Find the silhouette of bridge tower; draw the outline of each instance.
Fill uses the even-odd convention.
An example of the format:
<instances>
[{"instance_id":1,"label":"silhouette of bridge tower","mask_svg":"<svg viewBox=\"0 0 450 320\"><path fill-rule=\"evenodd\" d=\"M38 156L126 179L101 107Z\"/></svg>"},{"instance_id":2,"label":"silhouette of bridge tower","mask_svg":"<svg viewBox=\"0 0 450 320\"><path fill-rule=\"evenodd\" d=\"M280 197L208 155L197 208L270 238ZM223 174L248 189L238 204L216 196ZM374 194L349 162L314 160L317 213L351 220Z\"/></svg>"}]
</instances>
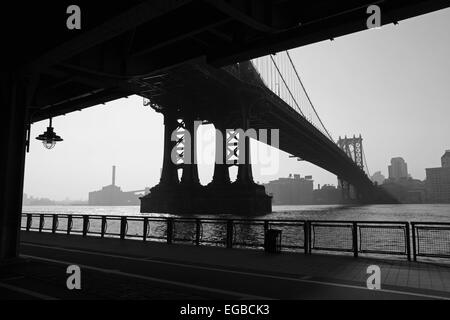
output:
<instances>
[{"instance_id":1,"label":"silhouette of bridge tower","mask_svg":"<svg viewBox=\"0 0 450 320\"><path fill-rule=\"evenodd\" d=\"M343 138L339 137L339 139L337 143L340 148L345 151L345 152L357 165L359 168L364 169L365 164L363 160L363 149L362 140L363 140L361 136L357 137L355 135L351 138L347 138L347 135Z\"/></svg>"},{"instance_id":2,"label":"silhouette of bridge tower","mask_svg":"<svg viewBox=\"0 0 450 320\"><path fill-rule=\"evenodd\" d=\"M354 135L353 137L347 138L347 135L343 138L339 137L337 144L347 155L351 159L352 159L359 168L366 171L369 176L368 170L365 163L364 159L362 139L361 135L358 137ZM342 191L342 197L344 201L350 201L353 199L360 199L361 195L354 187L344 180L338 177L338 185Z\"/></svg>"},{"instance_id":3,"label":"silhouette of bridge tower","mask_svg":"<svg viewBox=\"0 0 450 320\"><path fill-rule=\"evenodd\" d=\"M149 194L141 198L141 212L163 212L179 214L214 213L250 214L271 212L271 197L265 193L264 187L254 183L250 158L250 137L246 134L249 127L249 109L242 105L240 114L236 113L234 121L241 126L234 129L229 129L231 124L236 125L228 119L225 114L221 113L207 119L208 123L213 123L216 128L216 154L213 179L206 187L200 184L198 173L195 138L199 124L204 121L199 121L202 111L191 107L175 110L163 108L161 112L164 116L164 153L160 183L151 189ZM231 182L229 171L230 166L238 166L237 178L235 182ZM145 99L144 104L151 106L151 102ZM181 179L178 178L178 170L182 170Z\"/></svg>"}]
</instances>

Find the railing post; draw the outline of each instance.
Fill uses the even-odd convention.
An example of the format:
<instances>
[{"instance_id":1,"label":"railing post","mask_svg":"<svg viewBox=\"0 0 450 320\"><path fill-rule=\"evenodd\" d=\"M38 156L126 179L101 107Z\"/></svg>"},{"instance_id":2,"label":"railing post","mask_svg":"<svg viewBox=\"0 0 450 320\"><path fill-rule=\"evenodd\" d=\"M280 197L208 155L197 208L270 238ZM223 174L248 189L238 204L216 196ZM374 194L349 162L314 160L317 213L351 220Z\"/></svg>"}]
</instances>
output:
<instances>
[{"instance_id":1,"label":"railing post","mask_svg":"<svg viewBox=\"0 0 450 320\"><path fill-rule=\"evenodd\" d=\"M267 238L268 240L267 233L268 229L269 231L269 222L270 221L266 220L264 222L264 250L266 250L268 244L267 243Z\"/></svg>"},{"instance_id":2,"label":"railing post","mask_svg":"<svg viewBox=\"0 0 450 320\"><path fill-rule=\"evenodd\" d=\"M89 224L89 217L88 215L84 215L83 218L83 223L82 236L84 237L88 236L87 235Z\"/></svg>"},{"instance_id":3,"label":"railing post","mask_svg":"<svg viewBox=\"0 0 450 320\"><path fill-rule=\"evenodd\" d=\"M120 220L120 239L123 240L124 240L126 235L127 230L127 218L126 216L122 216Z\"/></svg>"},{"instance_id":4,"label":"railing post","mask_svg":"<svg viewBox=\"0 0 450 320\"><path fill-rule=\"evenodd\" d=\"M72 227L72 215L70 215L68 216L67 225L67 234L69 235L71 231Z\"/></svg>"},{"instance_id":5,"label":"railing post","mask_svg":"<svg viewBox=\"0 0 450 320\"><path fill-rule=\"evenodd\" d=\"M173 237L173 218L168 218L167 221L167 243L170 244L172 243Z\"/></svg>"},{"instance_id":6,"label":"railing post","mask_svg":"<svg viewBox=\"0 0 450 320\"><path fill-rule=\"evenodd\" d=\"M266 233L269 229L269 222L270 221L266 220L264 222L264 231L265 235Z\"/></svg>"},{"instance_id":7,"label":"railing post","mask_svg":"<svg viewBox=\"0 0 450 320\"><path fill-rule=\"evenodd\" d=\"M107 224L106 216L102 216L101 227L101 238L104 238L106 231L106 222Z\"/></svg>"},{"instance_id":8,"label":"railing post","mask_svg":"<svg viewBox=\"0 0 450 320\"><path fill-rule=\"evenodd\" d=\"M53 214L52 221L52 233L55 234L56 232L58 221L58 216L55 214Z\"/></svg>"},{"instance_id":9,"label":"railing post","mask_svg":"<svg viewBox=\"0 0 450 320\"><path fill-rule=\"evenodd\" d=\"M39 225L39 232L43 232L42 231L44 224L44 215L42 214L38 215L40 216Z\"/></svg>"},{"instance_id":10,"label":"railing post","mask_svg":"<svg viewBox=\"0 0 450 320\"><path fill-rule=\"evenodd\" d=\"M308 254L309 248L309 232L308 228L309 226L308 221L305 221L303 226L304 228L304 253L307 254Z\"/></svg>"},{"instance_id":11,"label":"railing post","mask_svg":"<svg viewBox=\"0 0 450 320\"><path fill-rule=\"evenodd\" d=\"M32 223L32 214L27 214L26 229L26 231L30 231Z\"/></svg>"},{"instance_id":12,"label":"railing post","mask_svg":"<svg viewBox=\"0 0 450 320\"><path fill-rule=\"evenodd\" d=\"M352 233L353 247L353 251L354 257L358 257L358 229L357 222L353 222Z\"/></svg>"},{"instance_id":13,"label":"railing post","mask_svg":"<svg viewBox=\"0 0 450 320\"><path fill-rule=\"evenodd\" d=\"M232 248L233 246L233 220L227 220L227 224L226 241L226 248Z\"/></svg>"},{"instance_id":14,"label":"railing post","mask_svg":"<svg viewBox=\"0 0 450 320\"><path fill-rule=\"evenodd\" d=\"M200 236L201 230L201 221L200 219L196 219L196 234L195 245L198 246L200 245L200 238L201 234Z\"/></svg>"},{"instance_id":15,"label":"railing post","mask_svg":"<svg viewBox=\"0 0 450 320\"><path fill-rule=\"evenodd\" d=\"M308 238L308 252L310 256L312 253L312 225L311 221L307 221Z\"/></svg>"},{"instance_id":16,"label":"railing post","mask_svg":"<svg viewBox=\"0 0 450 320\"><path fill-rule=\"evenodd\" d=\"M405 235L406 247L407 257L408 261L411 261L411 255L410 238L410 227L408 222L406 222L405 227Z\"/></svg>"},{"instance_id":17,"label":"railing post","mask_svg":"<svg viewBox=\"0 0 450 320\"><path fill-rule=\"evenodd\" d=\"M411 223L412 231L412 235L413 253L413 260L416 261L417 261L417 256L416 239L416 226L414 222Z\"/></svg>"},{"instance_id":18,"label":"railing post","mask_svg":"<svg viewBox=\"0 0 450 320\"><path fill-rule=\"evenodd\" d=\"M143 231L143 241L145 242L147 240L148 224L148 218L146 217L144 218Z\"/></svg>"}]
</instances>

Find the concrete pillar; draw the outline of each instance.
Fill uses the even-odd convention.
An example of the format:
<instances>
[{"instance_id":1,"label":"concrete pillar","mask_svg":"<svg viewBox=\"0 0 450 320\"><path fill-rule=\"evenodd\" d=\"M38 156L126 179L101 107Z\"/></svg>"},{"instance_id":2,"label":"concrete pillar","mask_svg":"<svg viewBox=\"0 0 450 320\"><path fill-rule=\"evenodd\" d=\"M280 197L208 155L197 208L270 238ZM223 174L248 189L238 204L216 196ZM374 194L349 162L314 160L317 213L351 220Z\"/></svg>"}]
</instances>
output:
<instances>
[{"instance_id":1,"label":"concrete pillar","mask_svg":"<svg viewBox=\"0 0 450 320\"><path fill-rule=\"evenodd\" d=\"M364 200L364 195L362 191L361 193L361 190L356 188L355 186L356 200L357 198L358 202L363 202Z\"/></svg>"},{"instance_id":2,"label":"concrete pillar","mask_svg":"<svg viewBox=\"0 0 450 320\"><path fill-rule=\"evenodd\" d=\"M220 122L215 122L216 132L216 147L215 164L213 177L212 184L216 185L224 185L232 183L230 180L228 164L226 163L227 149L227 136L226 129L224 124Z\"/></svg>"},{"instance_id":3,"label":"concrete pillar","mask_svg":"<svg viewBox=\"0 0 450 320\"><path fill-rule=\"evenodd\" d=\"M184 147L184 151L185 163L183 163L183 171L181 179L181 185L200 185L198 174L198 169L196 151L196 137L197 127L194 121L194 117L190 113L185 119L185 126Z\"/></svg>"},{"instance_id":4,"label":"concrete pillar","mask_svg":"<svg viewBox=\"0 0 450 320\"><path fill-rule=\"evenodd\" d=\"M252 172L251 160L250 153L250 138L243 134L243 135L239 137L239 158L243 157L244 163L238 163L238 170L236 182L240 184L254 184ZM249 112L248 108L244 107L242 109L242 128L245 133L249 128Z\"/></svg>"},{"instance_id":5,"label":"concrete pillar","mask_svg":"<svg viewBox=\"0 0 450 320\"><path fill-rule=\"evenodd\" d=\"M160 182L161 185L177 185L179 182L177 168L176 164L173 162L171 157L172 151L176 144L176 142L171 140L172 133L176 130L178 125L176 115L169 111L164 112L164 123L165 127L164 134L164 148L163 163Z\"/></svg>"},{"instance_id":6,"label":"concrete pillar","mask_svg":"<svg viewBox=\"0 0 450 320\"><path fill-rule=\"evenodd\" d=\"M0 102L2 110L1 125L2 148L3 152L0 160L0 261L14 258L18 256L18 248L20 227L22 208L23 186L25 159L26 133L26 121L27 117L25 84L23 80L16 78L12 73L0 73Z\"/></svg>"},{"instance_id":7,"label":"concrete pillar","mask_svg":"<svg viewBox=\"0 0 450 320\"><path fill-rule=\"evenodd\" d=\"M355 187L353 185L349 184L348 187L348 192L350 201L351 200L356 200L357 198L356 192L357 192Z\"/></svg>"},{"instance_id":8,"label":"concrete pillar","mask_svg":"<svg viewBox=\"0 0 450 320\"><path fill-rule=\"evenodd\" d=\"M343 201L347 201L350 200L350 187L349 183L344 180L340 178L339 177L339 182L341 187L342 195L342 199Z\"/></svg>"}]
</instances>

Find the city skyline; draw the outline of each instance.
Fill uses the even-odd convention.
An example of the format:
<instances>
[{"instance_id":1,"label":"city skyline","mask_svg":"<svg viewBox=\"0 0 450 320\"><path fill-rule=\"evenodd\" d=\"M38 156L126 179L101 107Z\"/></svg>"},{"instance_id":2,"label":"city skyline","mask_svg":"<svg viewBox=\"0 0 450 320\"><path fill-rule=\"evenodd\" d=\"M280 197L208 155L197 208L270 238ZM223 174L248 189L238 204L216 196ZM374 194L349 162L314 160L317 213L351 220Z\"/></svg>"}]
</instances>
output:
<instances>
[{"instance_id":1,"label":"city skyline","mask_svg":"<svg viewBox=\"0 0 450 320\"><path fill-rule=\"evenodd\" d=\"M60 199L56 199L48 198L44 196L36 197L33 195L28 194L24 192L24 197L30 198L36 200L47 200L59 203L70 202L84 202L88 203L91 192L92 193L98 192L98 188L99 190L112 186L119 187L115 182L115 165L113 165L113 179L111 184L105 184L100 186L95 190L91 190L87 192L88 197L73 198L66 196ZM313 190L319 190L323 187L340 187L335 183L316 183L313 176L308 174L304 175L297 173L290 173L286 176L277 176L272 180L268 180L263 182L259 181L255 181L258 183L262 183L267 186L267 184L274 182L278 180L289 179L297 177L299 179L306 179L314 182L313 186ZM377 171L368 178L370 178L379 185L384 184L377 181L379 177L383 177L383 180L386 181L390 180L391 178L387 178L383 175L381 171ZM406 179L415 179L409 173ZM449 155L450 150L445 150L445 155ZM391 164L393 159L403 159L400 157L391 158ZM423 182L427 182L426 176L425 179L421 180ZM429 170L429 168L425 168L424 171ZM389 169L390 165L388 163L387 168ZM399 178L392 178L394 181ZM149 188L148 186L144 186L145 189ZM381 176L379 175L381 172Z\"/></svg>"},{"instance_id":2,"label":"city skyline","mask_svg":"<svg viewBox=\"0 0 450 320\"><path fill-rule=\"evenodd\" d=\"M421 180L425 179L425 168L438 166L441 153L450 147L448 140L448 126L445 121L450 115L447 104L450 99L449 77L450 63L447 58L450 54L449 44L441 41L449 27L450 10L446 9L402 22L397 26L389 25L377 30L365 31L292 50L291 55L309 94L320 116L336 140L338 136L362 135L364 148L371 173L379 171L386 175L389 158L401 155L409 165L411 176ZM26 159L25 192L40 197L48 197L58 200L66 197L86 199L89 191L96 190L108 181L109 167L115 163L122 169L117 182L127 191L157 184L160 176L163 128L161 115L142 105L141 97L132 96L127 99L122 99L53 119L54 131L65 140L50 151L45 150L34 137L43 132L48 124L47 120L32 125L31 149ZM258 166L254 166L255 180L265 182L294 173L313 176L315 185L336 184L335 176L311 164L290 159L287 154L277 151L280 155L280 171L274 175L260 175ZM200 168L200 179L203 184L208 183L212 174L213 162ZM211 126L204 126L205 135L213 138ZM427 117L427 124L422 124L423 117ZM343 77L346 73L352 76Z\"/></svg>"}]
</instances>

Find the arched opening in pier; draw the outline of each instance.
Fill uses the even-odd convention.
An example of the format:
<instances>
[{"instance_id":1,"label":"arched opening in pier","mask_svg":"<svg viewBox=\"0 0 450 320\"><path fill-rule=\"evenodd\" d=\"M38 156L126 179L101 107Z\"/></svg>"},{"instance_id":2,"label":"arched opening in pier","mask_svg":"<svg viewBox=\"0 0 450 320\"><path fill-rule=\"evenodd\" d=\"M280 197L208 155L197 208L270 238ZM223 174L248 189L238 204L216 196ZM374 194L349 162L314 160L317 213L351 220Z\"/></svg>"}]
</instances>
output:
<instances>
[{"instance_id":1,"label":"arched opening in pier","mask_svg":"<svg viewBox=\"0 0 450 320\"><path fill-rule=\"evenodd\" d=\"M214 173L215 153L216 144L215 139L215 128L213 124L204 124L199 126L196 134L197 148L197 158L199 178L202 185L206 185L211 182Z\"/></svg>"}]
</instances>

